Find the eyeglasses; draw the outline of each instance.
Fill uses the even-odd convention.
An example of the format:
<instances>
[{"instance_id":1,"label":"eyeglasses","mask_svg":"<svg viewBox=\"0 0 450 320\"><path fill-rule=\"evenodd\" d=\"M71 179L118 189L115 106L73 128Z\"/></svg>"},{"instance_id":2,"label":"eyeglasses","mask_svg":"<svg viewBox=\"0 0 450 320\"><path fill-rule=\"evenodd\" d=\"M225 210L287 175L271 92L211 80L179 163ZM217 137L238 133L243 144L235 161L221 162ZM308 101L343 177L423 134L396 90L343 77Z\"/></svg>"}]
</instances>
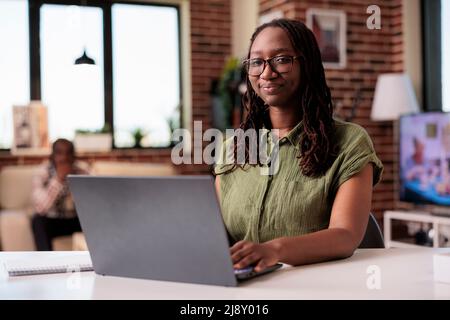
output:
<instances>
[{"instance_id":1,"label":"eyeglasses","mask_svg":"<svg viewBox=\"0 0 450 320\"><path fill-rule=\"evenodd\" d=\"M243 65L248 75L253 76L260 76L264 71L267 63L269 64L270 68L274 71L278 73L286 73L291 72L294 60L298 59L300 56L293 56L281 55L277 56L267 59L257 58L244 60Z\"/></svg>"}]
</instances>

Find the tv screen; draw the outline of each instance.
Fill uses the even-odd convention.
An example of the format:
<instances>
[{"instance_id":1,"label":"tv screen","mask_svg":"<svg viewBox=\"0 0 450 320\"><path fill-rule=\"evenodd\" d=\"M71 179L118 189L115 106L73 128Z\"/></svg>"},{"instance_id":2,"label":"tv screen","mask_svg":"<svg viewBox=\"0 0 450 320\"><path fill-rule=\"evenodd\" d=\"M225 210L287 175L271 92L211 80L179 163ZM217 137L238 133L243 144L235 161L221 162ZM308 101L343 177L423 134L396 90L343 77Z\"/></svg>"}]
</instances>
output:
<instances>
[{"instance_id":1,"label":"tv screen","mask_svg":"<svg viewBox=\"0 0 450 320\"><path fill-rule=\"evenodd\" d=\"M450 206L450 175L449 171L450 149L450 113L430 112L401 116L399 125L400 141L400 200L420 204L430 204L442 206Z\"/></svg>"}]
</instances>

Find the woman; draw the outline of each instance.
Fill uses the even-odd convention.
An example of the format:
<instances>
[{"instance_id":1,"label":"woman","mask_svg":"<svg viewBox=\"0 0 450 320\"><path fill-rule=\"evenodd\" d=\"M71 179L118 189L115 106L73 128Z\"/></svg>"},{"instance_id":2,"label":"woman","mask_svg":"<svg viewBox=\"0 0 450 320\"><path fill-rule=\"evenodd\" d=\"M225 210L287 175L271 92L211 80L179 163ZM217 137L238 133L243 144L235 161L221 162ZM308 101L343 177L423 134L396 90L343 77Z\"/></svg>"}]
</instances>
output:
<instances>
[{"instance_id":1,"label":"woman","mask_svg":"<svg viewBox=\"0 0 450 320\"><path fill-rule=\"evenodd\" d=\"M326 83L320 52L313 33L301 22L284 19L279 19L260 26L253 34L247 59L244 63L247 74L247 91L242 102L249 113L241 126L243 130L267 128L279 130L279 169L275 175L262 175L259 166L246 163L242 165L237 163L217 165L215 169L217 192L220 198L224 221L231 236L238 241L230 249L234 267L239 269L253 264L258 272L278 262L296 265L312 263L351 256L362 240L366 229L371 205L372 187L379 182L383 168L375 153L370 137L362 127L333 119L330 91Z\"/></svg>"},{"instance_id":2,"label":"woman","mask_svg":"<svg viewBox=\"0 0 450 320\"><path fill-rule=\"evenodd\" d=\"M53 143L51 156L49 162L44 164L33 178L32 200L35 213L32 220L32 226L36 247L38 251L49 251L53 250L52 241L55 237L66 235L70 235L75 232L81 232L81 227L75 209L72 197L67 184L66 178L68 174L87 174L88 172L80 167L76 162L74 146L69 140L63 139L58 139Z\"/></svg>"}]
</instances>

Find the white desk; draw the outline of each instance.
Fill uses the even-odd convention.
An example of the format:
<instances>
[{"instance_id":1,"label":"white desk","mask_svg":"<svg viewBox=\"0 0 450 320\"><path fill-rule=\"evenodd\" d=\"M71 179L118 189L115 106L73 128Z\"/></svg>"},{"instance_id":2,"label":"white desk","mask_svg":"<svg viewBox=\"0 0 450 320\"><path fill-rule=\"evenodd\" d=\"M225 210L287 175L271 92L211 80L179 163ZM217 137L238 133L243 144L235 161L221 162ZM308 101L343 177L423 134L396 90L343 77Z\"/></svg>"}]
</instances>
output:
<instances>
[{"instance_id":1,"label":"white desk","mask_svg":"<svg viewBox=\"0 0 450 320\"><path fill-rule=\"evenodd\" d=\"M235 288L177 283L103 276L99 276L92 272L83 272L75 279L73 274L60 274L14 277L0 279L0 299L172 299L176 300L217 299L229 300L238 299L249 299L253 300L264 299L450 299L450 284L433 282L433 254L439 252L450 252L450 249L415 248L411 249L369 249L359 250L350 258L342 260L306 266L296 267L285 266L273 273L250 280ZM0 252L0 260L30 257L48 257L62 255L87 254L78 252ZM366 272L372 264L380 268L381 289L367 289L367 280L371 275Z\"/></svg>"}]
</instances>

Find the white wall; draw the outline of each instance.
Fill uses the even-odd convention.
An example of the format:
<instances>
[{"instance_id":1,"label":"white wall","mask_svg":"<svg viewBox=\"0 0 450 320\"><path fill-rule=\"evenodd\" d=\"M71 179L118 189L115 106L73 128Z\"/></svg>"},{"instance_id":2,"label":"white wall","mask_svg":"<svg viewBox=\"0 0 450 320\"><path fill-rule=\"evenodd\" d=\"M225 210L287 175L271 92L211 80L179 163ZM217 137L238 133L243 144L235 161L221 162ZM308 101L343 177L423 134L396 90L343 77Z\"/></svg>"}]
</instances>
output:
<instances>
[{"instance_id":1,"label":"white wall","mask_svg":"<svg viewBox=\"0 0 450 320\"><path fill-rule=\"evenodd\" d=\"M258 23L259 11L259 0L232 0L231 8L232 12L232 55L239 58L243 58L246 57L251 36L256 28Z\"/></svg>"},{"instance_id":2,"label":"white wall","mask_svg":"<svg viewBox=\"0 0 450 320\"><path fill-rule=\"evenodd\" d=\"M420 107L423 108L422 89L423 78L422 73L422 38L421 21L420 0L403 0L403 20L404 48L404 67L405 71L411 78Z\"/></svg>"}]
</instances>

